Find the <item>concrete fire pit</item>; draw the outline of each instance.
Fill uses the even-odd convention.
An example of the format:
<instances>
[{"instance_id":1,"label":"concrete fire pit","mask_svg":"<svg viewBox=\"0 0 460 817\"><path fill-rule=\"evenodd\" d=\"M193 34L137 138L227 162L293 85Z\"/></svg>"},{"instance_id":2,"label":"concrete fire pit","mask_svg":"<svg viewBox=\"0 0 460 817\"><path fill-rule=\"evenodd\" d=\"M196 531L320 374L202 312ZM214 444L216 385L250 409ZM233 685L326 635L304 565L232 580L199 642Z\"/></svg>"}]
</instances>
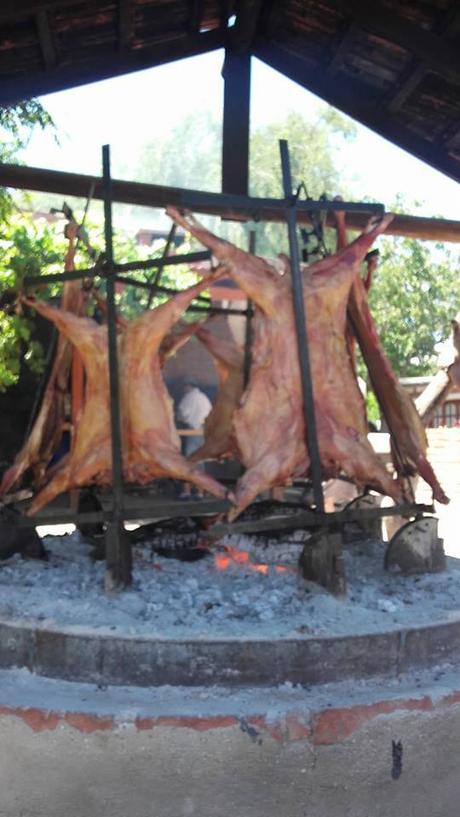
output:
<instances>
[{"instance_id":1,"label":"concrete fire pit","mask_svg":"<svg viewBox=\"0 0 460 817\"><path fill-rule=\"evenodd\" d=\"M374 626L387 615L388 629L322 635L312 628L283 637L275 622L261 620L248 635L226 632L217 618L209 631L197 632L183 624L180 636L149 634L141 617L138 632L112 631L102 620L104 597L88 589L44 607L38 588L48 597L47 580L60 584L59 563L70 550L67 544L45 565L17 562L3 574L3 612L0 622L0 817L127 817L235 817L389 817L395 813L425 817L457 817L460 788L456 761L460 729L460 620L440 621L441 609L436 609L436 624L395 625L395 603L384 596ZM256 580L273 592L279 582L255 571ZM109 602L110 609L134 604L135 596ZM94 605L78 618L78 601L84 607L91 595ZM329 601L345 614L350 614L349 602ZM200 600L199 567L194 567L196 601ZM74 614L75 625L58 621L59 610L64 620ZM430 585L444 580L435 576L425 580ZM314 619L315 597L308 602ZM53 608L56 619L42 617ZM164 577L164 571L152 571L152 577ZM316 602L326 603L328 596L320 595ZM26 613L18 617L20 600ZM9 589L8 581L24 582Z\"/></svg>"}]
</instances>

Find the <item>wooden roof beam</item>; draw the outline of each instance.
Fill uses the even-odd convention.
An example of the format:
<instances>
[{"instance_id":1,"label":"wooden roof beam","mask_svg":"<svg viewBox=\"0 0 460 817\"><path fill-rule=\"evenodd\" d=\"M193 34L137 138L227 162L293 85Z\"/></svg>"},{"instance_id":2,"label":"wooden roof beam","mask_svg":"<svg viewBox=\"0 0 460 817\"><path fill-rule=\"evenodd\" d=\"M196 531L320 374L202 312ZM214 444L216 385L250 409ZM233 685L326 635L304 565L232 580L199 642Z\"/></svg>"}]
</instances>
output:
<instances>
[{"instance_id":1,"label":"wooden roof beam","mask_svg":"<svg viewBox=\"0 0 460 817\"><path fill-rule=\"evenodd\" d=\"M43 9L38 11L35 18L40 46L44 64L47 69L51 69L55 67L57 63L57 56L52 33L48 17L47 11Z\"/></svg>"},{"instance_id":2,"label":"wooden roof beam","mask_svg":"<svg viewBox=\"0 0 460 817\"><path fill-rule=\"evenodd\" d=\"M458 119L453 123L445 130L440 139L438 139L438 144L444 148L449 151L454 147L458 149L460 142L460 120Z\"/></svg>"},{"instance_id":3,"label":"wooden roof beam","mask_svg":"<svg viewBox=\"0 0 460 817\"><path fill-rule=\"evenodd\" d=\"M0 164L0 186L29 190L35 190L86 199L91 189L95 199L103 199L104 191L101 177L15 165ZM113 179L112 187L113 201L117 202L149 207L183 206L188 194L199 201L200 194L195 191L186 191L182 189L129 181ZM389 235L406 236L419 239L460 243L460 221L397 214L385 233ZM205 194L205 198L215 200L215 206L194 204L194 211L207 213L239 220L245 216L232 206L227 204L221 205L219 194ZM362 230L366 224L369 214L362 212L348 212L347 217L347 225L350 230ZM282 208L275 210L262 210L260 215L265 221L285 222L285 212ZM310 220L307 210L299 208L297 215L299 224L309 224ZM328 224L334 225L334 214L328 213Z\"/></svg>"},{"instance_id":4,"label":"wooden roof beam","mask_svg":"<svg viewBox=\"0 0 460 817\"><path fill-rule=\"evenodd\" d=\"M388 97L387 106L388 111L394 113L401 108L426 75L428 70L426 64L417 60L412 60L408 68L403 73L399 82L396 92L392 91ZM433 33L437 34L441 34L447 31L453 26L455 26L460 16L460 10L458 9L457 0L441 16L433 27Z\"/></svg>"},{"instance_id":5,"label":"wooden roof beam","mask_svg":"<svg viewBox=\"0 0 460 817\"><path fill-rule=\"evenodd\" d=\"M427 71L427 66L416 61L411 61L409 68L402 76L399 82L396 92L391 95L387 102L387 109L390 113L394 113L400 109L426 75Z\"/></svg>"},{"instance_id":6,"label":"wooden roof beam","mask_svg":"<svg viewBox=\"0 0 460 817\"><path fill-rule=\"evenodd\" d=\"M123 52L128 50L131 48L134 31L134 13L133 0L118 0L118 34L119 50Z\"/></svg>"},{"instance_id":7,"label":"wooden roof beam","mask_svg":"<svg viewBox=\"0 0 460 817\"><path fill-rule=\"evenodd\" d=\"M249 51L256 33L259 20L263 5L263 0L237 0L235 9L236 19L234 26L229 30L229 49L236 54L242 54Z\"/></svg>"},{"instance_id":8,"label":"wooden roof beam","mask_svg":"<svg viewBox=\"0 0 460 817\"><path fill-rule=\"evenodd\" d=\"M340 41L335 49L333 56L326 68L326 72L331 76L335 76L341 68L343 63L344 57L351 47L356 36L359 26L355 21L351 21L346 28Z\"/></svg>"},{"instance_id":9,"label":"wooden roof beam","mask_svg":"<svg viewBox=\"0 0 460 817\"><path fill-rule=\"evenodd\" d=\"M258 45L253 52L255 56L329 103L428 164L457 181L460 181L460 162L448 156L446 151L395 122L386 114L386 110L376 104L375 95L362 83L350 77L345 79L328 77L322 66L315 65L271 43Z\"/></svg>"},{"instance_id":10,"label":"wooden roof beam","mask_svg":"<svg viewBox=\"0 0 460 817\"><path fill-rule=\"evenodd\" d=\"M58 91L165 64L172 61L206 53L224 46L224 36L220 30L214 30L193 35L179 37L166 43L102 57L64 68L60 67L28 76L21 75L14 79L0 81L0 105L9 105L33 97Z\"/></svg>"},{"instance_id":11,"label":"wooden roof beam","mask_svg":"<svg viewBox=\"0 0 460 817\"><path fill-rule=\"evenodd\" d=\"M460 82L460 59L458 48L449 41L434 33L426 30L393 11L389 11L379 0L375 0L371 3L366 0L347 0L347 8L354 17L359 26L404 49L425 64L427 68L444 76L456 82ZM328 4L343 10L343 4L334 0L328 0Z\"/></svg>"},{"instance_id":12,"label":"wooden roof beam","mask_svg":"<svg viewBox=\"0 0 460 817\"><path fill-rule=\"evenodd\" d=\"M204 0L191 0L190 14L188 26L188 30L193 33L194 32L199 32L202 18L203 14Z\"/></svg>"},{"instance_id":13,"label":"wooden roof beam","mask_svg":"<svg viewBox=\"0 0 460 817\"><path fill-rule=\"evenodd\" d=\"M22 19L29 17L33 17L40 12L58 8L61 9L66 6L75 5L75 0L3 0L0 4L0 23Z\"/></svg>"}]
</instances>

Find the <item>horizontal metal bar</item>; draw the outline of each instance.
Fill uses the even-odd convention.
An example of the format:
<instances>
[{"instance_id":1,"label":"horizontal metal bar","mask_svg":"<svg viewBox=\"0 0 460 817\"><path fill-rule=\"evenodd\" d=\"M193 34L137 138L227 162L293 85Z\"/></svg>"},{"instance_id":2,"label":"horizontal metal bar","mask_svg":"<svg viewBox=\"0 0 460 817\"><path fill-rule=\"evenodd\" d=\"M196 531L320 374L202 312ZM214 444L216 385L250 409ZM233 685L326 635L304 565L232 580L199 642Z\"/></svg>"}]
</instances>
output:
<instances>
[{"instance_id":1,"label":"horizontal metal bar","mask_svg":"<svg viewBox=\"0 0 460 817\"><path fill-rule=\"evenodd\" d=\"M208 312L213 314L248 315L247 310L241 310L229 308L217 307L213 305L211 300L203 296L197 296L194 300L200 303L193 303L184 311L189 312ZM134 287L172 296L180 293L182 291L146 282L140 282L134 279L127 278L120 276L116 276L115 281L128 284Z\"/></svg>"},{"instance_id":2,"label":"horizontal metal bar","mask_svg":"<svg viewBox=\"0 0 460 817\"><path fill-rule=\"evenodd\" d=\"M165 267L166 266L173 266L181 264L194 263L211 259L211 254L208 250L204 250L183 254L173 255L162 258L131 262L120 264L115 264L115 271L119 274L131 271Z\"/></svg>"},{"instance_id":3,"label":"horizontal metal bar","mask_svg":"<svg viewBox=\"0 0 460 817\"><path fill-rule=\"evenodd\" d=\"M190 263L194 263L210 259L211 255L207 250L184 254L171 256L166 258L150 259L143 261L130 262L123 264L114 264L113 269L117 274L121 274L131 271L149 269ZM106 268L105 263L94 267L71 271L46 275L25 276L24 281L25 285L52 283L71 280L78 280L82 278L106 277Z\"/></svg>"},{"instance_id":4,"label":"horizontal metal bar","mask_svg":"<svg viewBox=\"0 0 460 817\"><path fill-rule=\"evenodd\" d=\"M235 194L225 194L183 190L181 197L183 207L190 209L198 209L203 213L206 207L214 208L217 203L222 208L243 214L253 215L255 221L263 219L262 211L285 213L286 205L284 199L266 198L258 198ZM343 211L353 213L384 213L384 205L379 203L363 202L350 202L319 200L303 200L299 199L296 205L299 213L328 212Z\"/></svg>"},{"instance_id":5,"label":"horizontal metal bar","mask_svg":"<svg viewBox=\"0 0 460 817\"><path fill-rule=\"evenodd\" d=\"M236 533L292 530L305 528L332 527L355 521L373 520L384 517L397 515L406 516L415 516L423 512L431 513L435 510L432 505L410 504L403 504L396 506L384 508L353 509L329 513L324 513L308 510L304 510L297 513L288 515L280 513L274 516L269 516L259 519L244 520L231 523L218 523L212 526L204 535L214 538L231 532Z\"/></svg>"},{"instance_id":6,"label":"horizontal metal bar","mask_svg":"<svg viewBox=\"0 0 460 817\"><path fill-rule=\"evenodd\" d=\"M156 502L146 500L122 509L122 521L141 519L149 520L154 519L172 518L181 516L204 515L220 514L229 510L231 506L230 501L210 499L183 502L172 500ZM17 520L17 527L26 528L59 524L100 523L112 520L114 514L110 506L101 511L75 513L71 511L44 511L34 516L19 516ZM125 494L125 504L129 499L129 494Z\"/></svg>"},{"instance_id":7,"label":"horizontal metal bar","mask_svg":"<svg viewBox=\"0 0 460 817\"><path fill-rule=\"evenodd\" d=\"M173 296L185 290L177 290L173 288L166 287L160 284L156 284L145 281L139 281L135 279L123 276L116 275L115 280L119 283L126 284L135 287L162 294L172 295ZM204 296L199 295L193 300L202 302L211 306L211 299Z\"/></svg>"},{"instance_id":8,"label":"horizontal metal bar","mask_svg":"<svg viewBox=\"0 0 460 817\"><path fill-rule=\"evenodd\" d=\"M434 505L406 503L390 507L381 508L353 509L329 513L320 513L306 509L293 514L282 514L282 508L278 514L259 519L243 520L230 523L217 523L202 535L216 538L230 532L257 532L293 529L308 527L329 527L355 521L374 520L380 518L394 516L416 516L423 513L434 513ZM232 508L230 501L211 499L182 502L178 500L157 501L147 496L143 499L139 497L131 504L128 492L125 497L126 506L123 511L123 520L172 518L180 516L207 515L222 513ZM112 519L112 510L109 504L102 511L75 513L71 511L47 509L32 517L18 516L17 526L23 528L43 525L89 523L104 522Z\"/></svg>"}]
</instances>

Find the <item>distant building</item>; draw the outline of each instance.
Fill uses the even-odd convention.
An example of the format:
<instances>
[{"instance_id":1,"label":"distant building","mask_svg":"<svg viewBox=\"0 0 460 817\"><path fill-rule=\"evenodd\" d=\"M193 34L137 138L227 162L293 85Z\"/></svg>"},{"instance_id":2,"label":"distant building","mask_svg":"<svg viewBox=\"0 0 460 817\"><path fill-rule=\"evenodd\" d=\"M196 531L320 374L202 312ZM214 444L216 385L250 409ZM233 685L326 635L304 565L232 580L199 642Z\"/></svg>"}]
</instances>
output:
<instances>
[{"instance_id":1,"label":"distant building","mask_svg":"<svg viewBox=\"0 0 460 817\"><path fill-rule=\"evenodd\" d=\"M163 230L159 229L141 228L137 232L134 238L138 245L147 246L151 246L155 241L160 240L166 241L168 239L169 231L164 229ZM175 234L172 241L172 245L177 248L184 242L185 236L185 232L178 230Z\"/></svg>"},{"instance_id":2,"label":"distant building","mask_svg":"<svg viewBox=\"0 0 460 817\"><path fill-rule=\"evenodd\" d=\"M433 428L446 427L460 427L460 392L452 390L438 408L435 413L429 427ZM420 395L433 379L429 376L409 377L400 378L400 382L414 399Z\"/></svg>"}]
</instances>

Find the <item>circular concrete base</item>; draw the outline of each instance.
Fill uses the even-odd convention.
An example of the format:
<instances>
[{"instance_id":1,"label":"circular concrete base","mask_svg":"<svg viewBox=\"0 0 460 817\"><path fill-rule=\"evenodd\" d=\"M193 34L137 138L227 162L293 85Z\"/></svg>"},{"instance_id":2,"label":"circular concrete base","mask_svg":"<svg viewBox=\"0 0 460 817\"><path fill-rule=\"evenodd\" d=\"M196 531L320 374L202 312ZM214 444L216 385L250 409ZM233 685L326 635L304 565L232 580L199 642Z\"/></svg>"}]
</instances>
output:
<instances>
[{"instance_id":1,"label":"circular concrete base","mask_svg":"<svg viewBox=\"0 0 460 817\"><path fill-rule=\"evenodd\" d=\"M385 682L332 684L307 690L301 687L231 689L223 687L167 688L102 687L40 678L23 671L0 671L0 780L2 817L83 817L195 817L344 817L388 817L395 814L422 817L457 817L460 792L457 752L460 736L460 695L457 672L440 669L435 673L424 672Z\"/></svg>"},{"instance_id":2,"label":"circular concrete base","mask_svg":"<svg viewBox=\"0 0 460 817\"><path fill-rule=\"evenodd\" d=\"M98 684L148 686L173 685L194 686L220 683L233 686L276 685L286 683L312 685L352 679L367 679L375 676L394 677L403 672L431 667L436 664L460 662L460 622L448 623L383 633L340 637L263 640L164 640L106 634L96 630L86 632L45 628L29 623L15 622L2 619L0 623L0 668L24 667L38 675L72 681Z\"/></svg>"}]
</instances>

